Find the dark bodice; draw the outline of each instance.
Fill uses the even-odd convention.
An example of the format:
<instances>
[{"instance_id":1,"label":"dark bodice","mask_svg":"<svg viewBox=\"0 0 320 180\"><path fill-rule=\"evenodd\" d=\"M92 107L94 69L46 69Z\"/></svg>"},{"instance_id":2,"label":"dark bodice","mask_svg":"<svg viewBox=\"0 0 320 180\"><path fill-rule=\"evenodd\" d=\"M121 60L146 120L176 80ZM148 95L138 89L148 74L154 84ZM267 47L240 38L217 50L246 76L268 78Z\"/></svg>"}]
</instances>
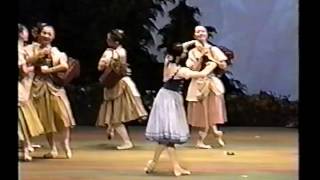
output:
<instances>
[{"instance_id":1,"label":"dark bodice","mask_svg":"<svg viewBox=\"0 0 320 180\"><path fill-rule=\"evenodd\" d=\"M163 86L166 89L178 92L182 92L183 91L184 79L170 79L164 83Z\"/></svg>"}]
</instances>

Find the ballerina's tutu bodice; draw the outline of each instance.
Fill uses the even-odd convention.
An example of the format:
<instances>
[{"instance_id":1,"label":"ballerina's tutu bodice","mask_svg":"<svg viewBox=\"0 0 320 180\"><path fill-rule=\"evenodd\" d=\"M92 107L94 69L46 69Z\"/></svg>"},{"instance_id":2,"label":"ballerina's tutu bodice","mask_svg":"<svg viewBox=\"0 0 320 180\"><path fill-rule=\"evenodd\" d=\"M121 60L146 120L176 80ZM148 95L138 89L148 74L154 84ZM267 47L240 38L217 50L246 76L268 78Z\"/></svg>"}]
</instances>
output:
<instances>
[{"instance_id":1,"label":"ballerina's tutu bodice","mask_svg":"<svg viewBox=\"0 0 320 180\"><path fill-rule=\"evenodd\" d=\"M183 89L184 81L184 79L174 79L172 78L170 79L163 84L163 87L166 89L174 91L181 93Z\"/></svg>"}]
</instances>

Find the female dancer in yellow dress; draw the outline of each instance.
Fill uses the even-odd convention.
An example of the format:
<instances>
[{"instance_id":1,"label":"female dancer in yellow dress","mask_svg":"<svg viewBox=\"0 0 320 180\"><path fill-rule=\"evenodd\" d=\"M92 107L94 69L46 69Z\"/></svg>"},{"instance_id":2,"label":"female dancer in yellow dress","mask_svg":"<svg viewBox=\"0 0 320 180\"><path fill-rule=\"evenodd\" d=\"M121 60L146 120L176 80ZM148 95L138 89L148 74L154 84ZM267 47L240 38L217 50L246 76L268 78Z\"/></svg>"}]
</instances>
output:
<instances>
[{"instance_id":1,"label":"female dancer in yellow dress","mask_svg":"<svg viewBox=\"0 0 320 180\"><path fill-rule=\"evenodd\" d=\"M211 68L212 72L208 77L202 78L192 78L188 90L186 99L188 102L188 121L191 126L199 128L199 138L196 144L196 148L202 148L206 149L213 148L209 145L204 144L204 139L206 138L208 131L212 128L214 134L218 139L219 146L224 146L224 143L222 139L223 132L218 129L217 125L222 124L227 121L225 104L224 99L224 87L220 79L218 79L213 71L217 67L224 69L228 66L226 62L227 58L226 55L218 48L207 43L208 35L206 28L202 26L197 26L195 29L194 36L197 41L196 47L190 50L187 62L186 63L187 67L193 70L199 71L203 68Z\"/></svg>"},{"instance_id":2,"label":"female dancer in yellow dress","mask_svg":"<svg viewBox=\"0 0 320 180\"><path fill-rule=\"evenodd\" d=\"M28 40L28 31L24 25L18 24L18 65L19 69L18 94L18 136L23 145L23 160L31 162L32 158L29 153L31 145L30 138L37 136L45 132L30 98L30 86L27 85L30 79L30 74L34 70L32 66L27 66L24 56L25 52L24 51L24 42Z\"/></svg>"},{"instance_id":3,"label":"female dancer in yellow dress","mask_svg":"<svg viewBox=\"0 0 320 180\"><path fill-rule=\"evenodd\" d=\"M123 123L142 118L146 117L147 113L143 106L139 93L134 83L129 76L125 75L120 80L114 80L115 82L113 87L104 87L104 98L99 111L98 119L96 123L97 126L107 128L108 133L112 134L113 128L118 133L124 142L124 144L117 146L117 150L131 149L133 146L125 126ZM99 62L98 67L98 71L104 71L111 70L115 73L126 74L128 71L126 64L127 64L126 50L123 48L122 43L124 37L124 33L121 29L116 29L107 34L107 43L109 47L105 51Z\"/></svg>"},{"instance_id":4,"label":"female dancer in yellow dress","mask_svg":"<svg viewBox=\"0 0 320 180\"><path fill-rule=\"evenodd\" d=\"M26 58L27 62L35 66L35 74L32 85L31 92L33 102L45 131L47 139L51 149L51 151L43 156L46 158L54 158L58 156L58 152L54 138L54 133L61 132L63 135L62 145L67 158L72 158L72 152L70 146L70 132L72 127L75 126L75 122L67 96L64 88L55 84L51 78L55 73L65 71L68 69L67 58L66 54L59 51L56 47L52 47L51 44L55 37L55 32L53 27L44 23L37 26L36 36L37 42L31 44L26 47Z\"/></svg>"}]
</instances>

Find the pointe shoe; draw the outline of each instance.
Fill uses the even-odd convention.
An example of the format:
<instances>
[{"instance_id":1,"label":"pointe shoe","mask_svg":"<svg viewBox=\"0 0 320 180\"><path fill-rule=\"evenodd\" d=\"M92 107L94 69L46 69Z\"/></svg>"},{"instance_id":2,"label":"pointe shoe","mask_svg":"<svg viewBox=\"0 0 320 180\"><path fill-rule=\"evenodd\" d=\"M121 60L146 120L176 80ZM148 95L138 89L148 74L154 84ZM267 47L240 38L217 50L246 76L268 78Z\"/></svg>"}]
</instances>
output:
<instances>
[{"instance_id":1,"label":"pointe shoe","mask_svg":"<svg viewBox=\"0 0 320 180\"><path fill-rule=\"evenodd\" d=\"M65 148L65 152L66 156L67 159L71 159L72 157L72 152L70 148L69 146L69 148Z\"/></svg>"},{"instance_id":2,"label":"pointe shoe","mask_svg":"<svg viewBox=\"0 0 320 180\"><path fill-rule=\"evenodd\" d=\"M61 143L63 148L65 152L66 157L67 159L71 159L72 157L72 152L70 146L65 144L66 143L61 142L63 143Z\"/></svg>"},{"instance_id":3,"label":"pointe shoe","mask_svg":"<svg viewBox=\"0 0 320 180\"><path fill-rule=\"evenodd\" d=\"M133 148L133 146L132 142L127 142L122 145L116 147L118 148L116 149L120 150L124 150Z\"/></svg>"},{"instance_id":4,"label":"pointe shoe","mask_svg":"<svg viewBox=\"0 0 320 180\"><path fill-rule=\"evenodd\" d=\"M222 131L215 131L217 132L213 132L216 137L222 137L223 133Z\"/></svg>"},{"instance_id":5,"label":"pointe shoe","mask_svg":"<svg viewBox=\"0 0 320 180\"><path fill-rule=\"evenodd\" d=\"M67 152L66 153L66 157L67 159L71 159L72 158L72 154L71 150Z\"/></svg>"},{"instance_id":6,"label":"pointe shoe","mask_svg":"<svg viewBox=\"0 0 320 180\"><path fill-rule=\"evenodd\" d=\"M23 161L28 162L32 161L32 157L28 155L24 155L23 160Z\"/></svg>"},{"instance_id":7,"label":"pointe shoe","mask_svg":"<svg viewBox=\"0 0 320 180\"><path fill-rule=\"evenodd\" d=\"M114 135L114 132L112 132L108 134L108 140L109 140L113 139Z\"/></svg>"},{"instance_id":8,"label":"pointe shoe","mask_svg":"<svg viewBox=\"0 0 320 180\"><path fill-rule=\"evenodd\" d=\"M224 140L223 142L222 138L218 138L218 144L222 147L226 146L225 145Z\"/></svg>"},{"instance_id":9,"label":"pointe shoe","mask_svg":"<svg viewBox=\"0 0 320 180\"><path fill-rule=\"evenodd\" d=\"M113 139L114 135L114 129L112 128L108 128L107 131L107 136L108 140L109 140Z\"/></svg>"},{"instance_id":10,"label":"pointe shoe","mask_svg":"<svg viewBox=\"0 0 320 180\"><path fill-rule=\"evenodd\" d=\"M27 148L29 152L34 152L35 151L33 147L32 146L28 146L28 148Z\"/></svg>"},{"instance_id":11,"label":"pointe shoe","mask_svg":"<svg viewBox=\"0 0 320 180\"><path fill-rule=\"evenodd\" d=\"M174 174L177 178L178 177L182 175L181 171L177 170L174 170Z\"/></svg>"},{"instance_id":12,"label":"pointe shoe","mask_svg":"<svg viewBox=\"0 0 320 180\"><path fill-rule=\"evenodd\" d=\"M196 146L196 148L205 149L212 149L212 146L211 145L207 145L203 143L197 143Z\"/></svg>"},{"instance_id":13,"label":"pointe shoe","mask_svg":"<svg viewBox=\"0 0 320 180\"><path fill-rule=\"evenodd\" d=\"M147 163L146 168L145 166L144 170L147 174L153 172L155 168L156 163L152 160L149 160Z\"/></svg>"},{"instance_id":14,"label":"pointe shoe","mask_svg":"<svg viewBox=\"0 0 320 180\"><path fill-rule=\"evenodd\" d=\"M191 175L191 172L185 169L181 168L181 171L182 175Z\"/></svg>"},{"instance_id":15,"label":"pointe shoe","mask_svg":"<svg viewBox=\"0 0 320 180\"><path fill-rule=\"evenodd\" d=\"M32 144L31 147L35 149L37 148L41 148L41 145L37 144Z\"/></svg>"},{"instance_id":16,"label":"pointe shoe","mask_svg":"<svg viewBox=\"0 0 320 180\"><path fill-rule=\"evenodd\" d=\"M187 175L191 175L191 172L187 170L182 168L183 167L178 166L180 167L175 168L174 171L174 175L176 176Z\"/></svg>"},{"instance_id":17,"label":"pointe shoe","mask_svg":"<svg viewBox=\"0 0 320 180\"><path fill-rule=\"evenodd\" d=\"M225 145L225 144L222 138L223 134L223 132L221 131L216 131L218 132L214 132L214 134L218 141L218 144L222 147L226 146Z\"/></svg>"},{"instance_id":18,"label":"pointe shoe","mask_svg":"<svg viewBox=\"0 0 320 180\"><path fill-rule=\"evenodd\" d=\"M56 158L58 156L58 152L56 151L51 151L51 152L44 154L43 157L49 159Z\"/></svg>"}]
</instances>

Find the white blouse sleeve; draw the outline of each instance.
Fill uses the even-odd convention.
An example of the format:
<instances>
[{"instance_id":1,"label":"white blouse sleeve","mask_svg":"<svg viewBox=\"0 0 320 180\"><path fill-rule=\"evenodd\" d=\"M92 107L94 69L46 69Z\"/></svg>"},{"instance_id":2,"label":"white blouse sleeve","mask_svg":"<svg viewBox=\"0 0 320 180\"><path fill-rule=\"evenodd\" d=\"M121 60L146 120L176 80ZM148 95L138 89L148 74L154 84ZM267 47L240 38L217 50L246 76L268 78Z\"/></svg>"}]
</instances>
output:
<instances>
[{"instance_id":1,"label":"white blouse sleeve","mask_svg":"<svg viewBox=\"0 0 320 180\"><path fill-rule=\"evenodd\" d=\"M99 64L100 62L109 63L112 57L112 51L109 49L105 50L105 51L100 59Z\"/></svg>"},{"instance_id":2,"label":"white blouse sleeve","mask_svg":"<svg viewBox=\"0 0 320 180\"><path fill-rule=\"evenodd\" d=\"M219 61L223 61L227 60L227 56L217 47L213 46L212 45L211 50L213 54L215 59Z\"/></svg>"},{"instance_id":3,"label":"white blouse sleeve","mask_svg":"<svg viewBox=\"0 0 320 180\"><path fill-rule=\"evenodd\" d=\"M122 61L120 62L127 63L127 57L126 50L123 48L119 48L121 49L117 49L115 52L118 54L116 55L120 57L118 58Z\"/></svg>"},{"instance_id":4,"label":"white blouse sleeve","mask_svg":"<svg viewBox=\"0 0 320 180\"><path fill-rule=\"evenodd\" d=\"M26 62L24 55L25 57L25 53L23 49L18 49L18 66L20 66L27 63Z\"/></svg>"}]
</instances>

